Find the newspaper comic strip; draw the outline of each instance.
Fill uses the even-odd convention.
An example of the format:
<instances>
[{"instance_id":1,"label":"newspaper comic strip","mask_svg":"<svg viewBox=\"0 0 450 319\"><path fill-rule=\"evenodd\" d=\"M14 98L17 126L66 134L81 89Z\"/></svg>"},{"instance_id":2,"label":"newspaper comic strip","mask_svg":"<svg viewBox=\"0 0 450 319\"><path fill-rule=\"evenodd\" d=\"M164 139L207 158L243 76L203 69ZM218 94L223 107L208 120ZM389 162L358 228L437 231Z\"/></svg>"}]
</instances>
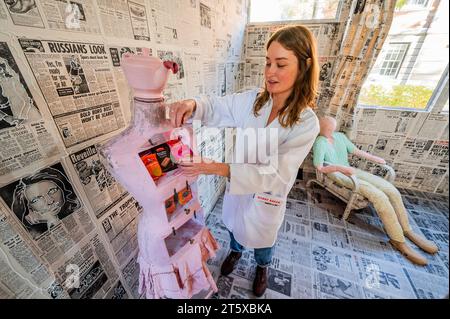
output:
<instances>
[{"instance_id":1,"label":"newspaper comic strip","mask_svg":"<svg viewBox=\"0 0 450 319\"><path fill-rule=\"evenodd\" d=\"M2 150L0 156L0 176L22 169L37 161L57 155L59 151L56 145L56 141L49 130L48 123L44 122L38 109L35 101L26 83L6 42L0 42L0 149Z\"/></svg>"},{"instance_id":2,"label":"newspaper comic strip","mask_svg":"<svg viewBox=\"0 0 450 319\"><path fill-rule=\"evenodd\" d=\"M47 102L65 145L69 147L124 127L124 121L113 79L112 72L104 44L24 39L18 39L42 92Z\"/></svg>"},{"instance_id":3,"label":"newspaper comic strip","mask_svg":"<svg viewBox=\"0 0 450 319\"><path fill-rule=\"evenodd\" d=\"M53 29L69 31L87 32L88 33L100 34L101 32L98 20L95 12L93 0L62 1L42 0L40 2L49 28Z\"/></svg>"}]
</instances>

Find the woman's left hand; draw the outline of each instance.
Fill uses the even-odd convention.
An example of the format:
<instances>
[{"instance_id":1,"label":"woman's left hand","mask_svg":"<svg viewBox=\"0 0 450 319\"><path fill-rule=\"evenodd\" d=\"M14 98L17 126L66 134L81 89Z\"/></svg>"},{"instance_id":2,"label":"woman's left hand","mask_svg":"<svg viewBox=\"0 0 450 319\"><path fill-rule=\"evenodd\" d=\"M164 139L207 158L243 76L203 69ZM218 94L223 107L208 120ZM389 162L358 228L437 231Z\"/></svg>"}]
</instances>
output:
<instances>
[{"instance_id":1,"label":"woman's left hand","mask_svg":"<svg viewBox=\"0 0 450 319\"><path fill-rule=\"evenodd\" d=\"M188 177L196 177L201 174L208 175L217 175L222 176L229 177L229 165L225 163L217 163L209 159L197 157L188 160L180 161L178 164L181 170L182 174Z\"/></svg>"}]
</instances>

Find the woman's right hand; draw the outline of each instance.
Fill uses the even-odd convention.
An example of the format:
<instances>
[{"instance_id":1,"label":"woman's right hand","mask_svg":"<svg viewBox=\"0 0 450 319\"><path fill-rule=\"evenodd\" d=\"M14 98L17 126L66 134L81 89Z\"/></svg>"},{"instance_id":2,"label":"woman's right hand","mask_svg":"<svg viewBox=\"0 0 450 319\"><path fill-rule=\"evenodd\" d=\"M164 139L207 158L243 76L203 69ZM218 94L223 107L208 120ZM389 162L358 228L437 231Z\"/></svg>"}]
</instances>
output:
<instances>
[{"instance_id":1,"label":"woman's right hand","mask_svg":"<svg viewBox=\"0 0 450 319\"><path fill-rule=\"evenodd\" d=\"M188 119L192 116L196 109L196 103L194 99L185 100L174 102L169 105L169 115L171 123L174 127L179 127L183 125L186 121Z\"/></svg>"}]
</instances>

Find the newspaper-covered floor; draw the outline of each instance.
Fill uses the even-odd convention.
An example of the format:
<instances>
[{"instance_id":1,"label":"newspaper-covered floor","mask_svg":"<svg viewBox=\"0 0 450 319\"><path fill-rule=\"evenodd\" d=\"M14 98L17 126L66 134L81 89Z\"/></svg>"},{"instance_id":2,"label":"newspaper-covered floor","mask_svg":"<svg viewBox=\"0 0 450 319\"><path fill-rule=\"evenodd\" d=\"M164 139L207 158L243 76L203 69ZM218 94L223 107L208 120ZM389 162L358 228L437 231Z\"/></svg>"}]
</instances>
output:
<instances>
[{"instance_id":1,"label":"newspaper-covered floor","mask_svg":"<svg viewBox=\"0 0 450 319\"><path fill-rule=\"evenodd\" d=\"M409 211L411 225L414 230L435 241L441 250L434 256L421 252L429 261L429 265L425 267L415 266L393 249L374 210L370 208L352 214L348 221L344 222L339 219L344 210L344 204L322 189L315 189L314 194L319 203L314 205L307 200L307 196L303 183L297 183L289 195L285 218L279 233L273 259L268 274L268 288L261 298L272 299L284 298L301 299L331 299L412 298L443 298L449 295L449 268L448 264L449 246L449 211L448 198L441 195L401 189L405 205ZM221 246L216 258L209 261L209 266L219 289L211 298L224 299L239 299L256 298L252 292L252 283L255 271L255 263L252 250L246 250L232 274L225 276L220 276L220 267L229 250L229 235L221 220L222 196L207 219L207 224Z\"/></svg>"}]
</instances>

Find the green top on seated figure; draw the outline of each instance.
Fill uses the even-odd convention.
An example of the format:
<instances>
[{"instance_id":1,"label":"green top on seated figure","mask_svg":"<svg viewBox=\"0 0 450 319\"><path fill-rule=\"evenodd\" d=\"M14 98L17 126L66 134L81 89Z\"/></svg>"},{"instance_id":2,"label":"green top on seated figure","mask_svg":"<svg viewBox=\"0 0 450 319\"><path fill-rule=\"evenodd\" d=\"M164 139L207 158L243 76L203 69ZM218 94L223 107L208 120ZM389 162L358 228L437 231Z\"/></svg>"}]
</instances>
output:
<instances>
[{"instance_id":1,"label":"green top on seated figure","mask_svg":"<svg viewBox=\"0 0 450 319\"><path fill-rule=\"evenodd\" d=\"M313 163L315 167L321 166L325 162L332 164L346 166L350 166L348 159L348 154L353 153L356 147L347 137L344 133L338 132L333 132L333 138L334 142L332 145L325 136L318 136L313 146Z\"/></svg>"}]
</instances>

